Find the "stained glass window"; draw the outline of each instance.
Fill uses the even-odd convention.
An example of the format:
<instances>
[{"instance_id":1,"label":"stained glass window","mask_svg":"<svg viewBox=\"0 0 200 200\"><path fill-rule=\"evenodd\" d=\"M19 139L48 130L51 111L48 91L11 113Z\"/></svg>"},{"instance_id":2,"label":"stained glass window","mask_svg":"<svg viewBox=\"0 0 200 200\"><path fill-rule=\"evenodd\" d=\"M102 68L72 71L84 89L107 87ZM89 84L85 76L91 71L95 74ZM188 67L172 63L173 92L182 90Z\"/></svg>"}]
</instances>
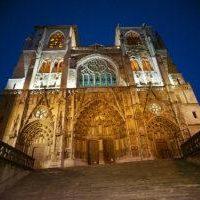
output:
<instances>
[{"instance_id":1,"label":"stained glass window","mask_svg":"<svg viewBox=\"0 0 200 200\"><path fill-rule=\"evenodd\" d=\"M92 75L90 75L90 81L89 85L92 86L94 86L94 76Z\"/></svg>"},{"instance_id":2,"label":"stained glass window","mask_svg":"<svg viewBox=\"0 0 200 200\"><path fill-rule=\"evenodd\" d=\"M113 68L106 60L102 59L98 59L94 58L86 62L79 68L78 73L78 82L79 86L83 87L100 86L110 86L115 85L117 84L117 80L114 69Z\"/></svg>"},{"instance_id":3,"label":"stained glass window","mask_svg":"<svg viewBox=\"0 0 200 200\"><path fill-rule=\"evenodd\" d=\"M95 78L96 77L95 83L96 81L96 86L100 86L101 83L99 74L96 74Z\"/></svg>"},{"instance_id":4,"label":"stained glass window","mask_svg":"<svg viewBox=\"0 0 200 200\"><path fill-rule=\"evenodd\" d=\"M52 35L51 36L49 40L49 42L48 47L51 48L63 48L64 46L64 42L65 38L63 34L61 32L57 32Z\"/></svg>"},{"instance_id":5,"label":"stained glass window","mask_svg":"<svg viewBox=\"0 0 200 200\"><path fill-rule=\"evenodd\" d=\"M130 60L131 64L132 71L137 71L141 70L138 63L135 59L132 59Z\"/></svg>"},{"instance_id":6,"label":"stained glass window","mask_svg":"<svg viewBox=\"0 0 200 200\"><path fill-rule=\"evenodd\" d=\"M144 58L142 59L143 71L152 71L153 70L151 65L149 61L147 60L149 59Z\"/></svg>"},{"instance_id":7,"label":"stained glass window","mask_svg":"<svg viewBox=\"0 0 200 200\"><path fill-rule=\"evenodd\" d=\"M107 85L112 85L112 79L111 74L107 74Z\"/></svg>"},{"instance_id":8,"label":"stained glass window","mask_svg":"<svg viewBox=\"0 0 200 200\"><path fill-rule=\"evenodd\" d=\"M50 73L51 63L51 61L47 59L48 60L44 60L39 70L39 73Z\"/></svg>"},{"instance_id":9,"label":"stained glass window","mask_svg":"<svg viewBox=\"0 0 200 200\"><path fill-rule=\"evenodd\" d=\"M84 74L84 84L85 86L89 86L89 75L88 74Z\"/></svg>"},{"instance_id":10,"label":"stained glass window","mask_svg":"<svg viewBox=\"0 0 200 200\"><path fill-rule=\"evenodd\" d=\"M106 74L102 74L101 79L102 86L106 86L107 82L107 78Z\"/></svg>"}]
</instances>

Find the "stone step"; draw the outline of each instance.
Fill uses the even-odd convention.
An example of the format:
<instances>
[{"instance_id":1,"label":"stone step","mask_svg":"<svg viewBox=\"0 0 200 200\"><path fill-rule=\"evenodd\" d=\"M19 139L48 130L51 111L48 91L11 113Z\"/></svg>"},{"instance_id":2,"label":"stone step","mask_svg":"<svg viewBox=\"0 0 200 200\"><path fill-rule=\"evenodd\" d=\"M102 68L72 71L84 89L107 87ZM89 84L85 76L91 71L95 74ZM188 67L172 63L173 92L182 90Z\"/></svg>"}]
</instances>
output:
<instances>
[{"instance_id":1,"label":"stone step","mask_svg":"<svg viewBox=\"0 0 200 200\"><path fill-rule=\"evenodd\" d=\"M50 165L50 168L60 168L61 166L61 161L53 161L55 162L52 161Z\"/></svg>"},{"instance_id":2,"label":"stone step","mask_svg":"<svg viewBox=\"0 0 200 200\"><path fill-rule=\"evenodd\" d=\"M128 199L138 199L136 200L145 199L184 199L199 199L200 195L200 171L199 167L181 160L160 160L156 161L146 161L108 165L81 167L74 167L63 169L56 169L36 170L19 182L12 188L4 192L0 197L0 199L9 200L30 199L32 200L37 199L54 199L93 200L106 200L110 199L115 200Z\"/></svg>"}]
</instances>

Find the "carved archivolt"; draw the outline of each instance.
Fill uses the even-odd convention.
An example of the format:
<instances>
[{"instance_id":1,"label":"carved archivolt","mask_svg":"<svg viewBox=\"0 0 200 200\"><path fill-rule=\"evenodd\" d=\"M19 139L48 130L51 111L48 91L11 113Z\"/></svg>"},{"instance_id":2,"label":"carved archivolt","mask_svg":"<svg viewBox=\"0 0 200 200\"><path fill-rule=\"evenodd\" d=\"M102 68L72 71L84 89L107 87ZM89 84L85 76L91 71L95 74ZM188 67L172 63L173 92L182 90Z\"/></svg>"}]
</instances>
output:
<instances>
[{"instance_id":1,"label":"carved archivolt","mask_svg":"<svg viewBox=\"0 0 200 200\"><path fill-rule=\"evenodd\" d=\"M95 148L96 153L104 151L104 158L106 161L106 155L112 155L113 160L123 156L127 154L128 148L128 141L127 130L125 122L118 111L115 109L107 102L97 99L92 102L86 107L81 111L78 117L74 126L74 148L75 154L74 154L76 158L86 159L87 160L91 155L93 151L88 145L90 145L91 141L95 141L97 145ZM101 140L101 147L98 146L98 144ZM113 155L115 151L115 156Z\"/></svg>"},{"instance_id":2,"label":"carved archivolt","mask_svg":"<svg viewBox=\"0 0 200 200\"><path fill-rule=\"evenodd\" d=\"M75 117L77 121L79 117L83 111L88 109L90 106L88 105L92 105L94 101L101 102L105 105L109 104L109 107L118 112L123 119L124 120L125 120L123 107L122 103L122 99L120 98L120 94L118 94L112 91L111 93L104 93L100 94L96 93L87 93L85 92L81 93L77 93L75 96Z\"/></svg>"},{"instance_id":3,"label":"carved archivolt","mask_svg":"<svg viewBox=\"0 0 200 200\"><path fill-rule=\"evenodd\" d=\"M152 155L159 158L169 158L176 157L180 156L180 149L179 151L180 139L181 135L179 127L174 123L166 118L161 116L156 116L158 117L155 117L147 123L147 143L149 146L151 154Z\"/></svg>"},{"instance_id":4,"label":"carved archivolt","mask_svg":"<svg viewBox=\"0 0 200 200\"><path fill-rule=\"evenodd\" d=\"M110 106L104 102L99 100L96 100L89 104L80 114L77 120L77 122L75 126L75 135L76 137L87 138L96 138L101 139L106 137L106 138L110 137L115 138L121 138L125 136L126 132L125 127L125 123L119 113Z\"/></svg>"},{"instance_id":5,"label":"carved archivolt","mask_svg":"<svg viewBox=\"0 0 200 200\"><path fill-rule=\"evenodd\" d=\"M172 122L169 120L161 116L156 116L158 117L155 117L151 120L148 122L147 127L147 133L150 135L154 134L155 135L159 135L161 137L167 134L167 136L169 139L173 139L173 138L177 137L177 136L180 132L180 130L177 125Z\"/></svg>"},{"instance_id":6,"label":"carved archivolt","mask_svg":"<svg viewBox=\"0 0 200 200\"><path fill-rule=\"evenodd\" d=\"M53 140L53 125L52 121L51 114L48 108L44 106L39 106L38 108L34 110L31 116L31 117L20 132L18 137L16 146L21 149L23 150L30 145L39 144L45 144L48 146L50 146L52 144Z\"/></svg>"}]
</instances>

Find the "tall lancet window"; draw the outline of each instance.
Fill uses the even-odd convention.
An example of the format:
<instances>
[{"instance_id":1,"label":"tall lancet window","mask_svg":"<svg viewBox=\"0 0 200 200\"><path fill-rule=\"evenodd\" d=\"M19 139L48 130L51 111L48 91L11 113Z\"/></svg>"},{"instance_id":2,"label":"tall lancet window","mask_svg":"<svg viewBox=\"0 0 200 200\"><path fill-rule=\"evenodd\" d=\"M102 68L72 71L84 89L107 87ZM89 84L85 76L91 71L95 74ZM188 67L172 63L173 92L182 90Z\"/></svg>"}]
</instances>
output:
<instances>
[{"instance_id":1,"label":"tall lancet window","mask_svg":"<svg viewBox=\"0 0 200 200\"><path fill-rule=\"evenodd\" d=\"M62 71L63 63L62 59L61 61L55 61L52 71L52 73L61 73Z\"/></svg>"},{"instance_id":2,"label":"tall lancet window","mask_svg":"<svg viewBox=\"0 0 200 200\"><path fill-rule=\"evenodd\" d=\"M47 59L43 61L41 66L39 70L39 73L50 73L51 67L51 60Z\"/></svg>"},{"instance_id":3,"label":"tall lancet window","mask_svg":"<svg viewBox=\"0 0 200 200\"><path fill-rule=\"evenodd\" d=\"M64 36L61 32L57 31L56 33L52 34L49 40L49 42L48 47L51 48L63 48L64 46L65 37Z\"/></svg>"},{"instance_id":4,"label":"tall lancet window","mask_svg":"<svg viewBox=\"0 0 200 200\"><path fill-rule=\"evenodd\" d=\"M126 44L129 45L138 45L142 43L141 40L139 33L138 33L134 31L128 31L125 35L126 40Z\"/></svg>"},{"instance_id":5,"label":"tall lancet window","mask_svg":"<svg viewBox=\"0 0 200 200\"><path fill-rule=\"evenodd\" d=\"M91 58L91 59L83 63L83 64L79 66L78 71L78 86L83 87L96 87L113 86L117 84L117 79L115 69L110 64L110 63L103 59L99 58Z\"/></svg>"},{"instance_id":6,"label":"tall lancet window","mask_svg":"<svg viewBox=\"0 0 200 200\"><path fill-rule=\"evenodd\" d=\"M153 69L148 59L146 58L144 58L142 59L143 71L153 71Z\"/></svg>"},{"instance_id":7,"label":"tall lancet window","mask_svg":"<svg viewBox=\"0 0 200 200\"><path fill-rule=\"evenodd\" d=\"M141 71L141 69L137 60L135 59L131 59L130 61L131 63L131 67L132 71Z\"/></svg>"}]
</instances>

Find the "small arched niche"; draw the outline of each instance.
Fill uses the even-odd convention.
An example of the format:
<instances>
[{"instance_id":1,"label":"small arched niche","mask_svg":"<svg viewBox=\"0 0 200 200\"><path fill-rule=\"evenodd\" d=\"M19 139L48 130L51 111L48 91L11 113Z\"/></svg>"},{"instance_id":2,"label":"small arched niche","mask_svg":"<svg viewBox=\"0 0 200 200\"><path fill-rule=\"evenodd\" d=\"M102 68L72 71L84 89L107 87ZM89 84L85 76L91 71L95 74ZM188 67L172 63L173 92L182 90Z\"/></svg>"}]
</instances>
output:
<instances>
[{"instance_id":1,"label":"small arched niche","mask_svg":"<svg viewBox=\"0 0 200 200\"><path fill-rule=\"evenodd\" d=\"M135 31L131 31L133 30L129 31L125 34L125 40L126 44L132 46L133 45L137 45L142 44L141 39L139 33L138 33Z\"/></svg>"}]
</instances>

